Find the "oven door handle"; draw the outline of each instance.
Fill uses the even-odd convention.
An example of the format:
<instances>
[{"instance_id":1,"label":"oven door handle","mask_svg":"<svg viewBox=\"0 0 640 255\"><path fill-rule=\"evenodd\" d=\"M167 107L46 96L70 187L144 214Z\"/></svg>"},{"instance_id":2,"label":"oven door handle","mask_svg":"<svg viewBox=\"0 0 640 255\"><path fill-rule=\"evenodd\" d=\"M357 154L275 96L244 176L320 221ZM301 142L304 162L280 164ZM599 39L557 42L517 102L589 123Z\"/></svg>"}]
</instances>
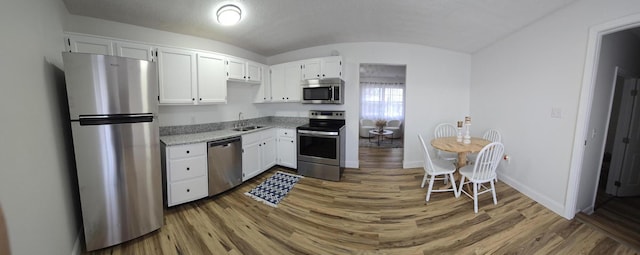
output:
<instances>
[{"instance_id":1,"label":"oven door handle","mask_svg":"<svg viewBox=\"0 0 640 255\"><path fill-rule=\"evenodd\" d=\"M325 136L338 136L339 132L320 131L300 130L296 131L300 134L318 135Z\"/></svg>"}]
</instances>

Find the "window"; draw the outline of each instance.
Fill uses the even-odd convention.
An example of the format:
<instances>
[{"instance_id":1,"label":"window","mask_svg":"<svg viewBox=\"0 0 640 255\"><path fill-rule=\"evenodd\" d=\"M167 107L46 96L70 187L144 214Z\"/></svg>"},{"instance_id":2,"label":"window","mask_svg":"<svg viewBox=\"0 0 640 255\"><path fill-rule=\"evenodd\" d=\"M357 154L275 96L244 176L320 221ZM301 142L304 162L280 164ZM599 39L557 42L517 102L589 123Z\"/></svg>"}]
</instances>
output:
<instances>
[{"instance_id":1,"label":"window","mask_svg":"<svg viewBox=\"0 0 640 255\"><path fill-rule=\"evenodd\" d=\"M366 82L362 82L361 85L361 118L377 120L379 119L388 120L404 120L404 83L398 83Z\"/></svg>"}]
</instances>

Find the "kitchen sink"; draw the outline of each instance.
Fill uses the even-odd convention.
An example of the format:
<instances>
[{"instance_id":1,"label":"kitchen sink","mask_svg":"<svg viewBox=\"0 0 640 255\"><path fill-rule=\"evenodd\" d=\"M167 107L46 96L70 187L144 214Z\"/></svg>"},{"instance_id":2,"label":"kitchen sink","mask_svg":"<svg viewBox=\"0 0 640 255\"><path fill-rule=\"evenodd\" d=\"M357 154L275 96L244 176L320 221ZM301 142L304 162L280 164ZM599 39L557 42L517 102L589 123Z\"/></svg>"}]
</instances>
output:
<instances>
[{"instance_id":1,"label":"kitchen sink","mask_svg":"<svg viewBox=\"0 0 640 255\"><path fill-rule=\"evenodd\" d=\"M232 130L237 131L248 131L257 129L262 128L264 128L264 126L259 126L255 125L253 126L249 126L233 128Z\"/></svg>"}]
</instances>

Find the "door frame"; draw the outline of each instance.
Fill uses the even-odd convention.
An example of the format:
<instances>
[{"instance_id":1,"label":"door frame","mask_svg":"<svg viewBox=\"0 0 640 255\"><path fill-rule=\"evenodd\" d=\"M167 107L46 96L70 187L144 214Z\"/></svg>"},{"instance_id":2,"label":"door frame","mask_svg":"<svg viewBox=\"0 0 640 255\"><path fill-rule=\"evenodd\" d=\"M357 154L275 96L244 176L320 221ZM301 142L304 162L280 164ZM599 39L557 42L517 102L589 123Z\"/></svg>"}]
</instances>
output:
<instances>
[{"instance_id":1,"label":"door frame","mask_svg":"<svg viewBox=\"0 0 640 255\"><path fill-rule=\"evenodd\" d=\"M570 166L568 186L565 201L563 216L568 219L572 219L578 211L577 204L579 188L583 171L583 162L588 134L589 122L591 115L591 109L596 80L600 50L603 36L609 34L640 26L640 14L634 14L591 27L589 31L582 84L576 124L576 130L574 134L574 141Z\"/></svg>"}]
</instances>

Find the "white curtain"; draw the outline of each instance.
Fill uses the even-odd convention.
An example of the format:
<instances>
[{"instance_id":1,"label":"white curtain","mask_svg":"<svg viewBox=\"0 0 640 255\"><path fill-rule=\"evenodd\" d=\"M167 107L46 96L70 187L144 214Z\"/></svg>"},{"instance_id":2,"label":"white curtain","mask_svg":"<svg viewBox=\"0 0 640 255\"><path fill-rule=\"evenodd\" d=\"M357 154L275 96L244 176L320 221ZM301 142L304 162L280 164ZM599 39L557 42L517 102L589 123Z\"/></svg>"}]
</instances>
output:
<instances>
[{"instance_id":1,"label":"white curtain","mask_svg":"<svg viewBox=\"0 0 640 255\"><path fill-rule=\"evenodd\" d=\"M405 83L367 82L361 82L361 118L376 120L404 120L404 93Z\"/></svg>"}]
</instances>

